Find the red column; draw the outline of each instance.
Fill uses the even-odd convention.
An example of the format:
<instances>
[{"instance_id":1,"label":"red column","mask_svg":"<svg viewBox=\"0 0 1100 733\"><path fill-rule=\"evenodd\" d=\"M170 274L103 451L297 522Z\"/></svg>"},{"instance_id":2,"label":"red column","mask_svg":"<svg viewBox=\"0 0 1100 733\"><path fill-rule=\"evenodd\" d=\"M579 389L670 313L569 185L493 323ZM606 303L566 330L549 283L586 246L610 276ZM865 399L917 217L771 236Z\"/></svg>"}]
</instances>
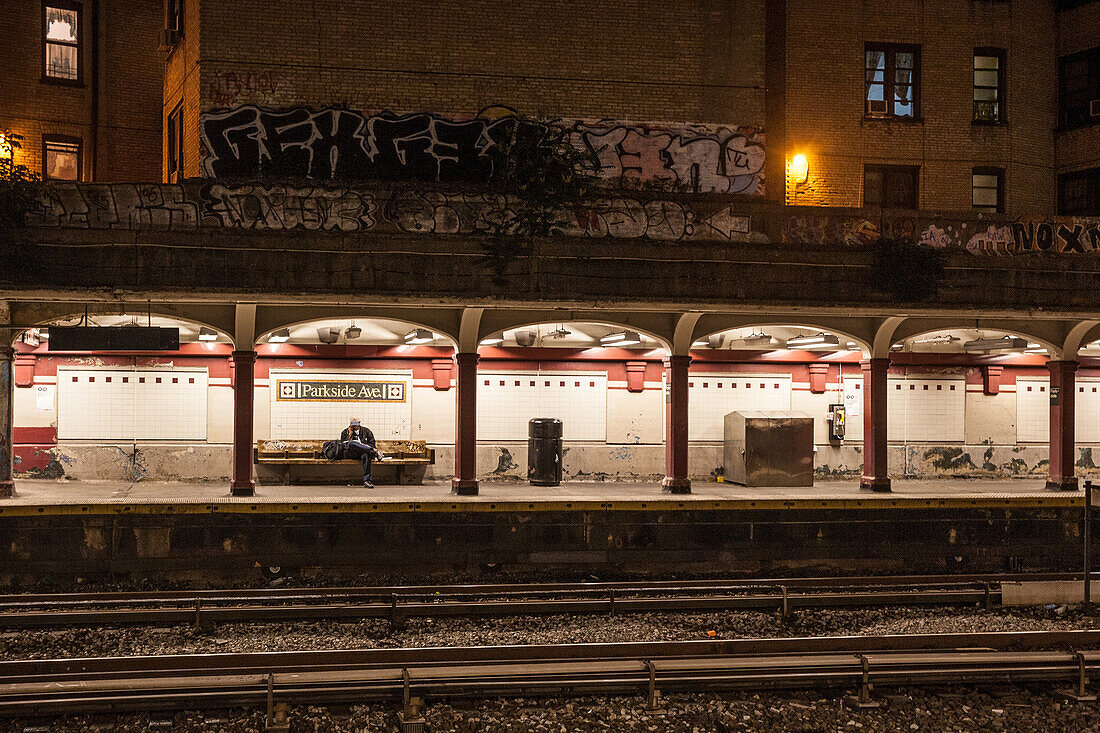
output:
<instances>
[{"instance_id":1,"label":"red column","mask_svg":"<svg viewBox=\"0 0 1100 733\"><path fill-rule=\"evenodd\" d=\"M232 480L230 489L233 496L252 496L255 492L253 477L254 395L254 367L256 356L255 351L232 351L234 402L233 456Z\"/></svg>"},{"instance_id":2,"label":"red column","mask_svg":"<svg viewBox=\"0 0 1100 733\"><path fill-rule=\"evenodd\" d=\"M667 357L666 364L667 383L666 388L666 476L663 481L663 490L672 493L681 494L690 493L691 485L688 475L688 368L692 357L684 355L678 356Z\"/></svg>"},{"instance_id":3,"label":"red column","mask_svg":"<svg viewBox=\"0 0 1100 733\"><path fill-rule=\"evenodd\" d=\"M475 353L458 353L456 357L457 364L456 393L455 471L452 483L452 493L459 495L478 495L478 488L476 458L476 427L477 364L479 356Z\"/></svg>"},{"instance_id":4,"label":"red column","mask_svg":"<svg viewBox=\"0 0 1100 733\"><path fill-rule=\"evenodd\" d=\"M887 378L890 361L888 358L872 358L861 363L864 377L863 388L864 431L863 442L863 472L860 484L860 489L878 492L890 492L891 486L888 470L887 435Z\"/></svg>"},{"instance_id":5,"label":"red column","mask_svg":"<svg viewBox=\"0 0 1100 733\"><path fill-rule=\"evenodd\" d=\"M1054 490L1077 490L1078 482L1075 473L1075 372L1079 364L1074 361L1049 361L1050 387L1049 475L1046 488Z\"/></svg>"},{"instance_id":6,"label":"red column","mask_svg":"<svg viewBox=\"0 0 1100 733\"><path fill-rule=\"evenodd\" d=\"M0 346L0 498L14 497L13 464L13 372L12 368L14 350L9 346Z\"/></svg>"}]
</instances>

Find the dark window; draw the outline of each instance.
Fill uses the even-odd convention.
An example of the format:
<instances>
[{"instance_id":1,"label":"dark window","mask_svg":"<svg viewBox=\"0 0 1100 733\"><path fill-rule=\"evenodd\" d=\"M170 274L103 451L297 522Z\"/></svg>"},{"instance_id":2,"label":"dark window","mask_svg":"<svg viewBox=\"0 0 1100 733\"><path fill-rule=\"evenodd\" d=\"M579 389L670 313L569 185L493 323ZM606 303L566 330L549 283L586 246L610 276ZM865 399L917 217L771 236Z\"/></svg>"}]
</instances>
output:
<instances>
[{"instance_id":1,"label":"dark window","mask_svg":"<svg viewBox=\"0 0 1100 733\"><path fill-rule=\"evenodd\" d=\"M979 48L974 50L973 65L973 119L974 123L997 124L1003 122L1004 108L1004 49Z\"/></svg>"},{"instance_id":2,"label":"dark window","mask_svg":"<svg viewBox=\"0 0 1100 733\"><path fill-rule=\"evenodd\" d=\"M81 50L79 41L81 29L81 4L62 0L54 0L43 4L43 46L44 78L48 80L72 83L81 83L82 71L80 62Z\"/></svg>"},{"instance_id":3,"label":"dark window","mask_svg":"<svg viewBox=\"0 0 1100 733\"><path fill-rule=\"evenodd\" d=\"M182 129L182 102L169 114L166 127L167 137L167 170L169 182L176 182L182 178L183 172L182 147L183 140Z\"/></svg>"},{"instance_id":4,"label":"dark window","mask_svg":"<svg viewBox=\"0 0 1100 733\"><path fill-rule=\"evenodd\" d=\"M864 207L917 209L919 200L918 182L919 178L919 168L907 166L864 166Z\"/></svg>"},{"instance_id":5,"label":"dark window","mask_svg":"<svg viewBox=\"0 0 1100 733\"><path fill-rule=\"evenodd\" d=\"M166 29L175 32L175 39L182 38L184 26L184 0L167 0L166 5Z\"/></svg>"},{"instance_id":6,"label":"dark window","mask_svg":"<svg viewBox=\"0 0 1100 733\"><path fill-rule=\"evenodd\" d=\"M64 136L45 136L43 143L43 179L78 181L81 179L82 161L82 143L80 138Z\"/></svg>"},{"instance_id":7,"label":"dark window","mask_svg":"<svg viewBox=\"0 0 1100 733\"><path fill-rule=\"evenodd\" d=\"M1004 209L1003 202L1003 169L990 167L975 167L972 171L972 205L975 210L991 213L1002 213Z\"/></svg>"},{"instance_id":8,"label":"dark window","mask_svg":"<svg viewBox=\"0 0 1100 733\"><path fill-rule=\"evenodd\" d=\"M1058 212L1061 215L1100 216L1100 168L1092 169L1059 176L1059 189Z\"/></svg>"},{"instance_id":9,"label":"dark window","mask_svg":"<svg viewBox=\"0 0 1100 733\"><path fill-rule=\"evenodd\" d=\"M919 113L919 46L888 44L865 44L865 115L870 117L916 118Z\"/></svg>"},{"instance_id":10,"label":"dark window","mask_svg":"<svg viewBox=\"0 0 1100 733\"><path fill-rule=\"evenodd\" d=\"M1062 127L1075 127L1100 122L1100 46L1090 50L1061 58L1059 66L1060 76L1059 100L1060 104L1060 119Z\"/></svg>"}]
</instances>

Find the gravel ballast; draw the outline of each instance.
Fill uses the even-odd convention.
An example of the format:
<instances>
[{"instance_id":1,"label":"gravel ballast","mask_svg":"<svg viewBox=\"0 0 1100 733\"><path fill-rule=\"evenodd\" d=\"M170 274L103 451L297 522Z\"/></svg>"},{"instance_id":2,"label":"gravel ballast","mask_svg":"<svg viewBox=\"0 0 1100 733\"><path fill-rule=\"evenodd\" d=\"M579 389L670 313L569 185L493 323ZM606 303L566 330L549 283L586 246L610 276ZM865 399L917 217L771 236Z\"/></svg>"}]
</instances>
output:
<instances>
[{"instance_id":1,"label":"gravel ballast","mask_svg":"<svg viewBox=\"0 0 1100 733\"><path fill-rule=\"evenodd\" d=\"M350 623L320 622L224 624L205 634L185 625L168 628L87 628L56 630L19 630L0 633L0 658L11 659L270 651L527 644L596 643L732 638L947 633L1092 629L1100 627L1100 618L1061 608L981 609L878 608L798 610L785 619L778 612L648 613L615 615L537 616L479 618L410 618L403 628L394 628L387 620L373 619Z\"/></svg>"},{"instance_id":2,"label":"gravel ballast","mask_svg":"<svg viewBox=\"0 0 1100 733\"><path fill-rule=\"evenodd\" d=\"M793 733L934 731L939 732L1001 731L1021 733L1100 730L1095 704L1063 702L1044 692L1017 688L981 691L967 688L954 688L937 693L919 690L893 690L879 697L883 706L874 710L851 710L842 705L840 693L821 694L814 692L782 694L675 695L661 700L660 710L647 711L641 697L554 699L492 699L455 705L429 702L423 714L429 733L718 733L740 731L788 731ZM187 713L97 718L76 717L36 724L56 733L110 729L126 733L153 730L241 733L264 730L264 715L257 711L237 711L220 714ZM292 733L323 733L399 731L397 700L391 705L380 704L347 708L294 708L289 712ZM0 721L0 731L21 732L30 721Z\"/></svg>"}]
</instances>

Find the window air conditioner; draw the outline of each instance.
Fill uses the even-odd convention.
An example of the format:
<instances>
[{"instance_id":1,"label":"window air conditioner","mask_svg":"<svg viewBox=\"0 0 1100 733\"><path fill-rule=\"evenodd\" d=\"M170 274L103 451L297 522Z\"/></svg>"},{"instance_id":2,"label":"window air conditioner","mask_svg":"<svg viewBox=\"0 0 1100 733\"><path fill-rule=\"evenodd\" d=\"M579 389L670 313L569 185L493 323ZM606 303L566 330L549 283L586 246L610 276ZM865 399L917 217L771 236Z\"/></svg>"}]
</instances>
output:
<instances>
[{"instance_id":1,"label":"window air conditioner","mask_svg":"<svg viewBox=\"0 0 1100 733\"><path fill-rule=\"evenodd\" d=\"M867 114L870 116L886 116L888 112L888 104L886 100L867 100Z\"/></svg>"},{"instance_id":2,"label":"window air conditioner","mask_svg":"<svg viewBox=\"0 0 1100 733\"><path fill-rule=\"evenodd\" d=\"M1100 99L1094 99L1090 100L1089 107L1089 111L1090 117L1100 117Z\"/></svg>"},{"instance_id":3,"label":"window air conditioner","mask_svg":"<svg viewBox=\"0 0 1100 733\"><path fill-rule=\"evenodd\" d=\"M163 48L168 48L175 45L179 41L180 37L179 30L172 28L166 28L162 30L160 38L160 46Z\"/></svg>"}]
</instances>

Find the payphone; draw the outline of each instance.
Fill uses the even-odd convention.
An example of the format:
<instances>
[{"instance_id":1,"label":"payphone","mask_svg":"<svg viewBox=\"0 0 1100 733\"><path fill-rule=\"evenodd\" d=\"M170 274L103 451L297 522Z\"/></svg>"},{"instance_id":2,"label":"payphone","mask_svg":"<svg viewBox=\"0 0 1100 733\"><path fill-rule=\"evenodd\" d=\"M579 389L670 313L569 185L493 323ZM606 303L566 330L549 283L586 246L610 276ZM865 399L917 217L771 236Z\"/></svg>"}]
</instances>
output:
<instances>
[{"instance_id":1,"label":"payphone","mask_svg":"<svg viewBox=\"0 0 1100 733\"><path fill-rule=\"evenodd\" d=\"M826 415L826 419L829 429L829 440L835 442L843 441L845 433L845 406L841 403L834 403L829 405L829 410Z\"/></svg>"}]
</instances>

